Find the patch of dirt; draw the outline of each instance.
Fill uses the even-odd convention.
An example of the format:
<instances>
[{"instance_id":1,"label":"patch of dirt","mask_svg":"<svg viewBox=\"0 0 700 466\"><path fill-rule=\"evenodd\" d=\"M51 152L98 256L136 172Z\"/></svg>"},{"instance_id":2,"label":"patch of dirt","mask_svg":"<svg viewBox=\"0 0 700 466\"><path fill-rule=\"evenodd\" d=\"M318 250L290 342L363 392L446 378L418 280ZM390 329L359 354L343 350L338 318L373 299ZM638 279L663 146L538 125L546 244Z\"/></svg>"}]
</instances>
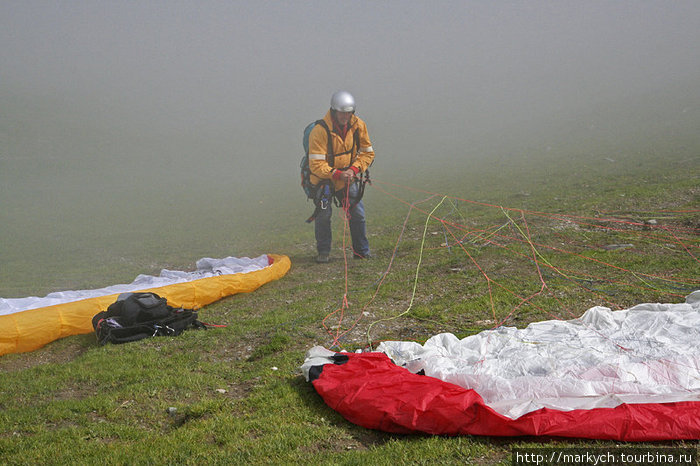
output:
<instances>
[{"instance_id":1,"label":"patch of dirt","mask_svg":"<svg viewBox=\"0 0 700 466\"><path fill-rule=\"evenodd\" d=\"M35 351L24 353L17 353L0 356L0 372L13 372L28 369L37 366L47 364L63 364L74 360L97 344L93 335L80 335L65 338L51 343Z\"/></svg>"},{"instance_id":2,"label":"patch of dirt","mask_svg":"<svg viewBox=\"0 0 700 466\"><path fill-rule=\"evenodd\" d=\"M303 448L302 450L311 453L328 452L332 452L336 453L350 451L364 451L376 446L381 446L396 436L383 432L368 429L356 428L352 425L348 431L349 437L337 438L330 441L321 441Z\"/></svg>"}]
</instances>

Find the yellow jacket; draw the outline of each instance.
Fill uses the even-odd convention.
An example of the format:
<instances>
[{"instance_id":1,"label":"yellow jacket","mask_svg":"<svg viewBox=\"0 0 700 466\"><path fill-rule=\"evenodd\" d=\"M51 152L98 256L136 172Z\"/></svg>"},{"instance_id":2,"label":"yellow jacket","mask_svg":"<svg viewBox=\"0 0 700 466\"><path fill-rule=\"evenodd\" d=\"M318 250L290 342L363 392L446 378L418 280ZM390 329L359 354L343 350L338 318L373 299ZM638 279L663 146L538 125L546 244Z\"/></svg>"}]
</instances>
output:
<instances>
[{"instance_id":1,"label":"yellow jacket","mask_svg":"<svg viewBox=\"0 0 700 466\"><path fill-rule=\"evenodd\" d=\"M355 115L352 116L348 124L348 130L344 139L334 130L330 109L323 119L330 130L334 157L334 162L332 168L328 163L328 132L320 125L316 125L310 134L309 141L309 167L311 172L310 181L314 184L318 184L321 180L332 179L334 170L344 170L353 166L358 174L368 169L374 159L374 151L370 141L365 122ZM344 182L340 180L332 180L335 190L344 189ZM354 135L357 130L359 147L354 147Z\"/></svg>"}]
</instances>

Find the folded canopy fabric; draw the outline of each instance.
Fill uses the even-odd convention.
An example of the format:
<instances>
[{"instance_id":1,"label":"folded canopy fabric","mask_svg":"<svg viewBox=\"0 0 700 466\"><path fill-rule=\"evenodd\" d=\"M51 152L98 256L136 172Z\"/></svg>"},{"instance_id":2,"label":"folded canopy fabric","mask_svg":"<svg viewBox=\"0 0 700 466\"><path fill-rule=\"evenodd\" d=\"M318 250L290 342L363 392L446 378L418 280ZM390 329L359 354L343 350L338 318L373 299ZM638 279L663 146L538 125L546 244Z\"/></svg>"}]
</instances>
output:
<instances>
[{"instance_id":1,"label":"folded canopy fabric","mask_svg":"<svg viewBox=\"0 0 700 466\"><path fill-rule=\"evenodd\" d=\"M534 323L523 329L501 327L459 340L451 334L436 335L423 345L412 342L383 342L377 352L357 354L334 353L319 347L311 349L302 368L326 403L349 420L365 427L401 433L416 432L452 435L465 434L499 436L537 435L639 441L700 438L700 290L686 297L686 303L666 304L646 303L619 312L601 307L590 308L581 318L568 321L551 321Z\"/></svg>"},{"instance_id":2,"label":"folded canopy fabric","mask_svg":"<svg viewBox=\"0 0 700 466\"><path fill-rule=\"evenodd\" d=\"M284 277L291 265L289 258L283 255L267 254L252 259L231 257L220 259L205 258L198 261L196 271L186 272L163 270L159 277L140 275L130 284L115 285L95 290L70 291L53 293L41 298L0 299L0 355L9 353L33 351L56 339L67 336L93 332L92 317L99 312L104 311L123 292L150 291L166 298L171 306L197 309L227 296L242 292L251 292L266 283Z\"/></svg>"}]
</instances>

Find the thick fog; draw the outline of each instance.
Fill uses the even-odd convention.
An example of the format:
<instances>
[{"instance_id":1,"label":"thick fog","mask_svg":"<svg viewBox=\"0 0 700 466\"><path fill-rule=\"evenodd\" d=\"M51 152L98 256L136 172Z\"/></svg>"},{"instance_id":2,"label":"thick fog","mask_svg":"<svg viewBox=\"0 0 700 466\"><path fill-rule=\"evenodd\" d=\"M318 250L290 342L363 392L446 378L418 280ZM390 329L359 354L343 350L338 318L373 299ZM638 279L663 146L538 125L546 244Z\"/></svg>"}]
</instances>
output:
<instances>
[{"instance_id":1,"label":"thick fog","mask_svg":"<svg viewBox=\"0 0 700 466\"><path fill-rule=\"evenodd\" d=\"M543 131L543 127L611 102L623 103L677 87L696 90L700 79L700 3L696 1L527 1L349 2L165 1L133 2L91 1L4 1L0 7L0 96L4 101L3 118L12 119L17 106L25 107L30 117L40 115L66 127L58 129L67 139L95 131L108 134L109 148L93 157L129 157L118 146L128 138L148 146L139 157L190 167L197 157L214 172L253 168L258 175L283 173L296 164L300 127L324 113L333 90L346 89L356 94L358 113L368 121L380 155L392 160L453 157L488 148L496 134ZM698 93L685 97L688 106L698 105Z\"/></svg>"},{"instance_id":2,"label":"thick fog","mask_svg":"<svg viewBox=\"0 0 700 466\"><path fill-rule=\"evenodd\" d=\"M596 128L633 137L659 125L680 125L685 132L696 128L700 107L700 1L686 1L370 1L34 1L0 2L0 196L2 215L0 255L8 256L31 230L49 229L63 221L88 221L83 217L116 209L115 204L139 208L138 186L150 183L160 191L189 194L194 190L240 194L266 189L297 189L302 127L326 112L331 94L338 89L350 90L356 97L359 115L367 121L377 155L377 171L390 177L393 167L450 164L495 153L505 156L517 146L549 147ZM56 214L49 220L31 205L56 202ZM119 189L135 191L131 198Z\"/></svg>"}]
</instances>

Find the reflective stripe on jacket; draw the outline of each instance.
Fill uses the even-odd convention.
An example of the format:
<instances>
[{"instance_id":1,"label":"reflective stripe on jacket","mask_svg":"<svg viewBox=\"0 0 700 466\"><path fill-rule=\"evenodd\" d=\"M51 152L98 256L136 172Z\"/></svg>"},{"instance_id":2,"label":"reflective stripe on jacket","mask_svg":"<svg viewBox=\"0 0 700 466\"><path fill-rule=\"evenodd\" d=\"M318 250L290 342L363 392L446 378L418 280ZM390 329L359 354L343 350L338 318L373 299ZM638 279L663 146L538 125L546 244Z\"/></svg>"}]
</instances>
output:
<instances>
[{"instance_id":1,"label":"reflective stripe on jacket","mask_svg":"<svg viewBox=\"0 0 700 466\"><path fill-rule=\"evenodd\" d=\"M364 121L355 115L352 116L348 124L348 128L344 140L333 128L333 123L330 109L323 119L331 131L333 153L335 154L333 166L329 166L327 131L320 125L316 125L311 132L309 139L309 165L311 172L310 179L313 184L317 184L324 179L331 179L333 169L346 169L352 166L356 167L360 173L368 169L374 159L374 153ZM335 190L343 189L345 183L341 180L333 181ZM357 130L359 148L354 147L354 135Z\"/></svg>"}]
</instances>

